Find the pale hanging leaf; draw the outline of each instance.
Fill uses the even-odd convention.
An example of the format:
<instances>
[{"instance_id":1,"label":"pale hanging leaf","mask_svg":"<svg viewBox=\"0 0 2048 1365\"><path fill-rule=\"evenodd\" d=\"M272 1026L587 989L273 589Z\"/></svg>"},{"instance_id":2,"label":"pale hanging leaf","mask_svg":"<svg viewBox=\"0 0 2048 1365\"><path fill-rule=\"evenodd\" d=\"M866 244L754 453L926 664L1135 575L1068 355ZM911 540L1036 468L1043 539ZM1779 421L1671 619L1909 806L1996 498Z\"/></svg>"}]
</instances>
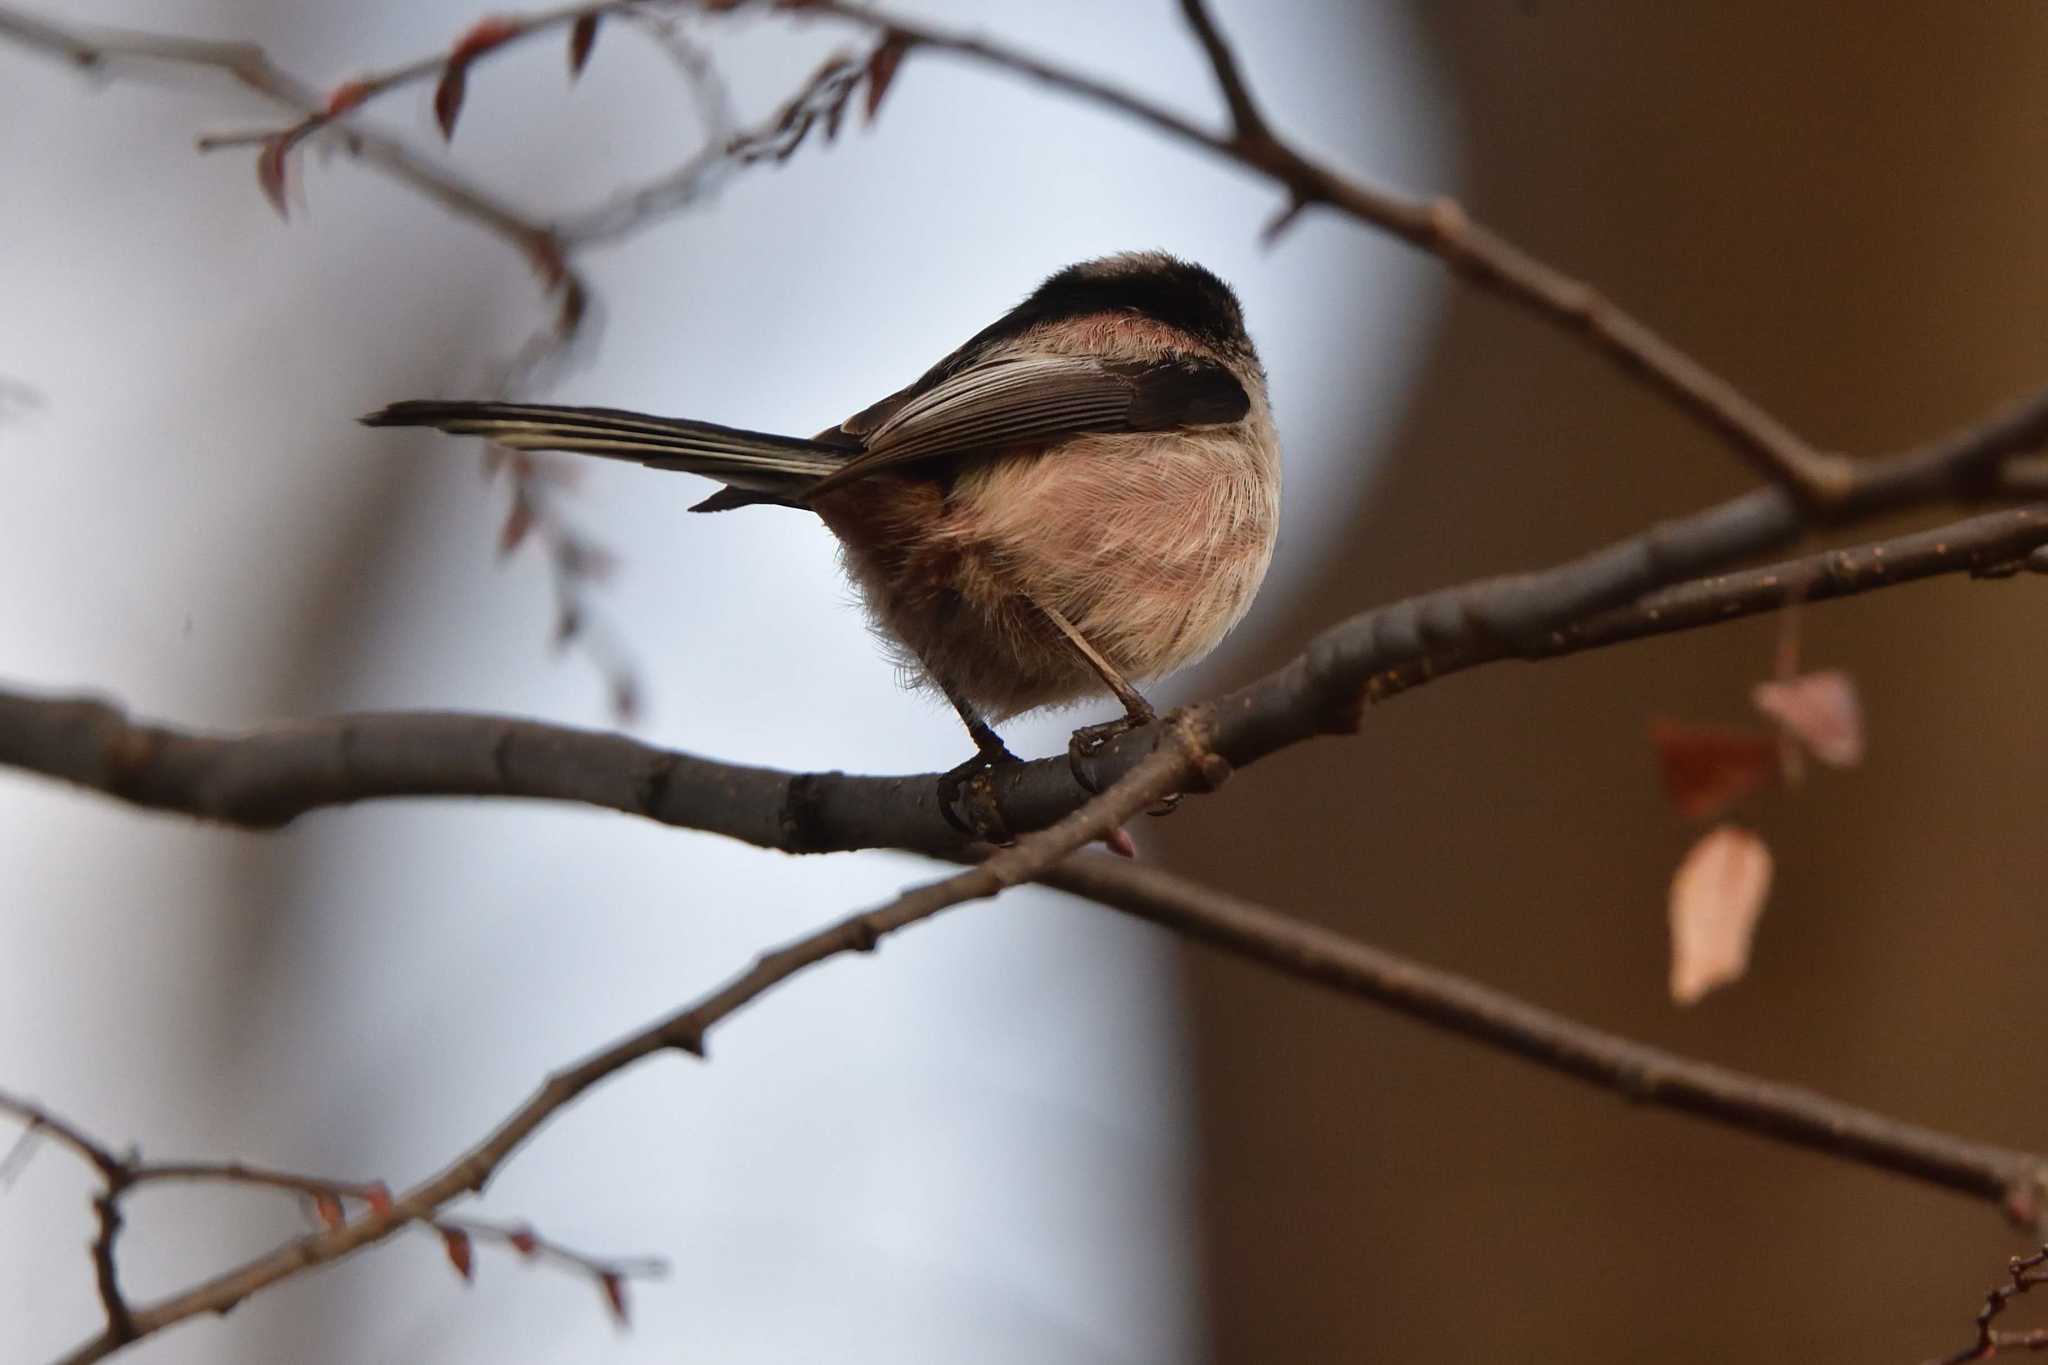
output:
<instances>
[{"instance_id":1,"label":"pale hanging leaf","mask_svg":"<svg viewBox=\"0 0 2048 1365\"><path fill-rule=\"evenodd\" d=\"M1755 706L1803 744L1819 761L1838 767L1856 766L1864 757L1865 731L1856 685L1850 675L1837 669L1758 683L1751 694Z\"/></svg>"},{"instance_id":2,"label":"pale hanging leaf","mask_svg":"<svg viewBox=\"0 0 2048 1365\"><path fill-rule=\"evenodd\" d=\"M1740 827L1725 825L1710 831L1688 852L1675 873L1670 890L1671 971L1669 991L1677 1004L1692 1005L1711 991L1740 979L1746 971L1752 937L1770 889L1774 861L1761 837Z\"/></svg>"}]
</instances>

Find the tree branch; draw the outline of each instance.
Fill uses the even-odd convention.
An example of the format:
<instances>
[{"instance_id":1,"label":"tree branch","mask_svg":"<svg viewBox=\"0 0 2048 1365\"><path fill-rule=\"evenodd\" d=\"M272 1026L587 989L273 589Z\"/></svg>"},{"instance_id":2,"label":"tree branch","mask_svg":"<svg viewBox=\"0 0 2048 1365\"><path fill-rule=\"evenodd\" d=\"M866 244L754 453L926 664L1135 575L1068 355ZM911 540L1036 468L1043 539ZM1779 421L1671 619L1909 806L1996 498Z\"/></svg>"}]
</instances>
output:
<instances>
[{"instance_id":1,"label":"tree branch","mask_svg":"<svg viewBox=\"0 0 2048 1365\"><path fill-rule=\"evenodd\" d=\"M140 1322L119 1288L114 1243L123 1225L121 1202L133 1189L152 1183L190 1182L235 1185L285 1191L307 1198L321 1223L331 1230L345 1226L344 1199L364 1204L372 1214L392 1208L393 1200L383 1183L341 1181L250 1166L239 1162L145 1162L137 1155L121 1156L44 1107L7 1092L0 1092L0 1112L23 1122L24 1130L6 1164L13 1169L39 1136L49 1136L97 1170L103 1186L92 1199L99 1230L91 1246L96 1283L107 1318L105 1329L66 1359L97 1360L161 1328L162 1323ZM579 1252L538 1234L530 1225L435 1217L424 1221L447 1242L458 1272L469 1279L468 1246L475 1241L504 1245L529 1261L550 1261L588 1276L601 1287L614 1315L625 1315L624 1280L660 1276L667 1264L651 1257L609 1258Z\"/></svg>"},{"instance_id":2,"label":"tree branch","mask_svg":"<svg viewBox=\"0 0 2048 1365\"><path fill-rule=\"evenodd\" d=\"M1998 1204L2016 1221L2032 1227L2048 1194L2048 1157L1974 1142L1854 1107L1804 1088L1786 1085L1687 1058L1596 1029L1459 976L1434 969L1150 866L1088 855L1070 859L1039 878L1045 884L1096 901L1286 975L1368 1001L1613 1092L1638 1103L1684 1112L1777 1141L1901 1174Z\"/></svg>"},{"instance_id":3,"label":"tree branch","mask_svg":"<svg viewBox=\"0 0 2048 1365\"><path fill-rule=\"evenodd\" d=\"M552 291L560 292L556 325L565 335L574 331L587 305L588 291L580 276L569 268L555 235L445 168L431 164L402 141L326 114L326 101L313 86L276 65L254 44L203 41L174 36L118 30L78 30L56 25L25 13L0 7L0 36L89 72L103 73L123 65L154 64L218 70L283 108L338 124L341 145L352 155L409 186L454 215L476 223L518 250Z\"/></svg>"},{"instance_id":4,"label":"tree branch","mask_svg":"<svg viewBox=\"0 0 2048 1365\"><path fill-rule=\"evenodd\" d=\"M674 1051L705 1058L707 1032L739 1009L812 966L845 952L873 952L882 938L963 902L1033 879L1076 849L1109 833L1164 796L1225 777L1197 722L1183 715L1169 720L1167 742L1114 785L1047 829L1028 835L978 865L940 881L912 889L884 906L855 914L763 956L724 986L553 1076L497 1128L434 1176L353 1221L304 1237L166 1299L128 1311L128 1335L103 1332L64 1357L65 1365L81 1365L104 1358L127 1343L194 1316L222 1312L271 1285L385 1239L413 1222L434 1222L438 1209L464 1195L481 1191L493 1174L546 1121L589 1089L648 1056Z\"/></svg>"},{"instance_id":5,"label":"tree branch","mask_svg":"<svg viewBox=\"0 0 2048 1365\"><path fill-rule=\"evenodd\" d=\"M803 0L801 10L823 13L904 39L912 47L948 52L1025 76L1114 110L1261 174L1285 188L1291 201L1276 229L1308 207L1324 205L1427 251L1467 281L1521 306L1590 345L1626 375L1644 384L1734 449L1760 473L1795 496L1810 511L1825 511L1852 497L1859 482L1856 465L1840 455L1818 451L1729 383L1580 280L1572 278L1474 222L1449 198L1415 199L1351 178L1305 156L1266 125L1224 39L1199 0L1183 0L1183 14L1206 52L1233 119L1231 133L1214 134L1143 98L991 41L926 25L852 0Z\"/></svg>"},{"instance_id":6,"label":"tree branch","mask_svg":"<svg viewBox=\"0 0 2048 1365\"><path fill-rule=\"evenodd\" d=\"M937 774L879 776L786 772L709 760L608 734L503 717L454 713L361 713L217 737L131 721L107 702L0 691L0 764L63 779L140 806L253 828L272 828L323 807L404 796L530 797L580 802L795 854L887 847L951 855L965 839L937 807ZM2048 504L1987 513L1948 526L1736 573L1702 578L1601 611L1614 579L1687 562L1692 535L1667 528L1636 540L1541 574L1482 582L1381 608L1317 636L1309 651L1269 676L1200 708L1215 750L1237 766L1328 729L1356 729L1364 705L1482 663L1510 658L1538 660L1718 624L1799 601L1826 601L1954 572L2001 573L2048 543ZM998 770L990 782L997 805L1011 829L1041 829L1075 807L1081 796L1064 756ZM1155 726L1118 742L1100 771L1121 774L1162 739ZM1748 534L1746 515L1701 523L1716 536Z\"/></svg>"}]
</instances>

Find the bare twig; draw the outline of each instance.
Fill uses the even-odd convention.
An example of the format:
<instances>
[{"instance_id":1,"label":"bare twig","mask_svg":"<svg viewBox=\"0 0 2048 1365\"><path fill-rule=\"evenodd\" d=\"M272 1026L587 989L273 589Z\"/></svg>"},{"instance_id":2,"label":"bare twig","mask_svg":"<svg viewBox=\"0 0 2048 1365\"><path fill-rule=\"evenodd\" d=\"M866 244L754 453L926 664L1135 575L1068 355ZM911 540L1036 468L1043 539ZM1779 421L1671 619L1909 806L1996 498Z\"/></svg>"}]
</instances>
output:
<instances>
[{"instance_id":1,"label":"bare twig","mask_svg":"<svg viewBox=\"0 0 2048 1365\"><path fill-rule=\"evenodd\" d=\"M414 1222L434 1222L439 1209L463 1195L480 1191L502 1163L546 1121L589 1089L642 1059L672 1050L704 1058L708 1030L752 1001L808 968L844 952L873 952L882 938L968 900L988 896L1036 876L1077 848L1103 836L1162 797L1196 784L1219 782L1226 772L1206 749L1198 723L1183 716L1170 724L1172 740L1100 795L1053 826L997 851L982 865L908 892L882 907L855 914L759 958L751 968L703 998L554 1075L496 1129L434 1176L359 1218L303 1238L161 1301L130 1309L126 1336L104 1331L63 1358L68 1365L101 1360L127 1343L194 1316L225 1311L266 1287L380 1241Z\"/></svg>"},{"instance_id":2,"label":"bare twig","mask_svg":"<svg viewBox=\"0 0 2048 1365\"><path fill-rule=\"evenodd\" d=\"M2048 1281L2048 1275L2039 1269L2048 1262L2048 1245L2033 1254L2008 1261L2008 1282L1989 1291L1975 1321L1977 1337L1973 1343L1950 1355L1930 1361L1926 1365L1959 1365L1990 1358L2002 1349L2032 1351L2048 1349L2048 1330L2038 1329L2022 1332L2003 1332L1995 1330L1993 1324L2012 1298Z\"/></svg>"},{"instance_id":3,"label":"bare twig","mask_svg":"<svg viewBox=\"0 0 2048 1365\"><path fill-rule=\"evenodd\" d=\"M139 1320L119 1287L115 1243L124 1222L122 1200L133 1191L148 1184L187 1183L238 1185L290 1192L310 1200L321 1224L331 1231L346 1226L343 1199L363 1204L371 1217L391 1211L394 1201L383 1183L342 1181L229 1162L144 1162L139 1155L120 1156L79 1126L22 1097L0 1091L0 1112L23 1123L23 1142L45 1135L93 1167L103 1183L92 1199L98 1230L90 1248L96 1282L107 1321L101 1332L66 1359L97 1360L158 1329L162 1325ZM656 1257L595 1257L541 1236L530 1226L472 1219L431 1218L421 1220L447 1242L458 1270L468 1278L468 1247L474 1240L502 1244L530 1261L549 1261L588 1276L599 1285L614 1314L624 1319L624 1281L664 1275L667 1265ZM18 1144L11 1160L27 1149Z\"/></svg>"},{"instance_id":4,"label":"bare twig","mask_svg":"<svg viewBox=\"0 0 2048 1365\"><path fill-rule=\"evenodd\" d=\"M1979 1143L1899 1121L1796 1086L1784 1085L1691 1059L1609 1034L1457 975L1431 968L1148 865L1090 855L1070 859L1038 878L1047 885L1081 895L1297 979L1391 1008L1432 1027L1451 1031L1644 1104L1686 1112L1784 1143L1891 1171L1998 1204L2021 1224L2031 1227L2048 1192L2048 1157Z\"/></svg>"},{"instance_id":5,"label":"bare twig","mask_svg":"<svg viewBox=\"0 0 2048 1365\"><path fill-rule=\"evenodd\" d=\"M1326 206L1430 252L1459 275L1577 336L1727 443L1770 480L1788 490L1810 510L1827 510L1850 497L1857 483L1856 465L1841 456L1817 450L1726 381L1586 284L1568 276L1472 221L1450 198L1412 199L1343 175L1299 152L1265 124L1222 36L1200 2L1184 0L1183 13L1206 51L1234 122L1230 133L1211 132L1142 97L992 41L927 25L853 0L804 0L802 11L828 14L908 41L911 48L947 52L1017 73L1119 112L1270 178L1289 193L1289 207L1275 226L1284 226L1302 207Z\"/></svg>"},{"instance_id":6,"label":"bare twig","mask_svg":"<svg viewBox=\"0 0 2048 1365\"><path fill-rule=\"evenodd\" d=\"M1247 84L1240 73L1234 53L1209 14L1205 0L1182 0L1183 17L1203 47L1230 114L1235 141L1251 144L1269 140L1271 135Z\"/></svg>"}]
</instances>

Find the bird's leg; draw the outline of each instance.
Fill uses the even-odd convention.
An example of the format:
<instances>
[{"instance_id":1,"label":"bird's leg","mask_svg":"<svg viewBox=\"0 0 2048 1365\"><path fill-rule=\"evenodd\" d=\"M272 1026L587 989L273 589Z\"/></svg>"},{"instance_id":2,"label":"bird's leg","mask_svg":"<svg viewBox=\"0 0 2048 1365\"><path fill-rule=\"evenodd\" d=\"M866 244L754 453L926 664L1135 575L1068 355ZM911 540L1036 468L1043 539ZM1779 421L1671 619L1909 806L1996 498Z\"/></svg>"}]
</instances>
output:
<instances>
[{"instance_id":1,"label":"bird's leg","mask_svg":"<svg viewBox=\"0 0 2048 1365\"><path fill-rule=\"evenodd\" d=\"M1126 714L1117 720L1079 728L1069 737L1069 768L1078 784L1097 794L1102 788L1086 765L1110 739L1154 722L1158 717L1150 704L1120 672L1061 612L1035 599L1028 599L1060 631L1071 648L1089 665L1124 706ZM1178 804L1178 794L1165 798L1148 813L1160 816L1171 812Z\"/></svg>"},{"instance_id":2,"label":"bird's leg","mask_svg":"<svg viewBox=\"0 0 2048 1365\"><path fill-rule=\"evenodd\" d=\"M976 755L940 776L938 784L939 811L955 828L992 844L1007 845L1015 842L998 808L989 775L998 766L1020 762L973 704L949 681L939 678L941 688L958 713L975 744Z\"/></svg>"}]
</instances>

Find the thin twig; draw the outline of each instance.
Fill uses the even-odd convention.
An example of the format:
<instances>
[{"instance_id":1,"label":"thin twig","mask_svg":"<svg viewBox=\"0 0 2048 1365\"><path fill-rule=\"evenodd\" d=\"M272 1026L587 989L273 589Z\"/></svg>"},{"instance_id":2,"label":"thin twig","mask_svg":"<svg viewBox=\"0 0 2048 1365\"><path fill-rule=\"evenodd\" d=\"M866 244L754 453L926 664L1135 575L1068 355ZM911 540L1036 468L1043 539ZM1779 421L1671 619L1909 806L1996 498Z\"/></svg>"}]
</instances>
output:
<instances>
[{"instance_id":1,"label":"thin twig","mask_svg":"<svg viewBox=\"0 0 2048 1365\"><path fill-rule=\"evenodd\" d=\"M2030 1227L2047 1192L2048 1157L1970 1141L1864 1110L1800 1087L1784 1085L1681 1056L1610 1034L1454 974L1437 970L1151 866L1096 856L1071 858L1038 879L1284 974L1386 1007L1650 1106L1680 1110L1777 1141L1898 1173L1998 1204Z\"/></svg>"},{"instance_id":2,"label":"thin twig","mask_svg":"<svg viewBox=\"0 0 2048 1365\"><path fill-rule=\"evenodd\" d=\"M1857 466L1841 456L1817 450L1728 382L1585 283L1572 278L1474 222L1453 199L1412 199L1337 172L1299 152L1265 123L1224 39L1200 2L1183 0L1183 13L1204 48L1234 121L1230 133L1213 133L1142 97L990 40L934 27L852 0L804 0L801 11L826 14L910 41L911 50L943 51L1011 71L1114 110L1268 177L1289 192L1290 206L1280 226L1304 206L1324 205L1427 251L1468 281L1510 300L1581 339L1726 442L1768 479L1791 492L1811 511L1826 511L1853 495Z\"/></svg>"},{"instance_id":3,"label":"thin twig","mask_svg":"<svg viewBox=\"0 0 2048 1365\"><path fill-rule=\"evenodd\" d=\"M2048 1330L2039 1329L2023 1332L1999 1332L1993 1325L2012 1298L2048 1281L2048 1274L2040 1273L2040 1267L2048 1263L2048 1245L2033 1254L2008 1260L2008 1282L1989 1291L1975 1321L1977 1336L1973 1343L1950 1355L1930 1361L1926 1365L1959 1365L1990 1358L2002 1349L2034 1351L2048 1349Z\"/></svg>"},{"instance_id":4,"label":"thin twig","mask_svg":"<svg viewBox=\"0 0 2048 1365\"><path fill-rule=\"evenodd\" d=\"M1163 797L1195 785L1215 783L1227 772L1206 749L1198 722L1181 716L1167 730L1172 738L1121 780L1055 825L993 853L985 863L938 882L915 888L883 906L852 915L758 959L753 966L718 989L555 1075L490 1134L436 1174L389 1203L343 1225L299 1239L176 1295L131 1310L132 1337L117 1340L110 1331L87 1341L64 1358L65 1365L82 1365L105 1358L127 1342L197 1315L223 1312L270 1285L379 1241L415 1222L433 1222L440 1208L464 1194L479 1192L504 1161L546 1121L589 1089L646 1057L673 1051L704 1058L709 1029L803 970L845 952L873 952L882 938L968 900L988 896L1034 877L1080 847L1102 837Z\"/></svg>"},{"instance_id":5,"label":"thin twig","mask_svg":"<svg viewBox=\"0 0 2048 1365\"><path fill-rule=\"evenodd\" d=\"M353 1182L294 1173L232 1161L144 1162L139 1155L120 1156L81 1127L22 1097L0 1090L0 1112L23 1123L23 1142L45 1135L94 1168L102 1182L92 1201L98 1230L90 1248L96 1283L107 1321L102 1331L66 1359L97 1360L159 1329L164 1324L139 1319L119 1286L115 1243L124 1225L122 1202L135 1189L154 1183L194 1183L236 1185L289 1192L309 1199L320 1224L331 1231L347 1226L343 1200L361 1203L371 1218L391 1211L394 1201L382 1182ZM540 1235L529 1225L464 1218L426 1218L419 1221L444 1238L459 1271L469 1277L468 1246L476 1240L505 1245L530 1261L550 1261L589 1276L600 1286L613 1313L623 1319L625 1312L624 1281L664 1275L667 1263L652 1257L603 1257L582 1252ZM8 1160L17 1162L26 1149L18 1143Z\"/></svg>"}]
</instances>

